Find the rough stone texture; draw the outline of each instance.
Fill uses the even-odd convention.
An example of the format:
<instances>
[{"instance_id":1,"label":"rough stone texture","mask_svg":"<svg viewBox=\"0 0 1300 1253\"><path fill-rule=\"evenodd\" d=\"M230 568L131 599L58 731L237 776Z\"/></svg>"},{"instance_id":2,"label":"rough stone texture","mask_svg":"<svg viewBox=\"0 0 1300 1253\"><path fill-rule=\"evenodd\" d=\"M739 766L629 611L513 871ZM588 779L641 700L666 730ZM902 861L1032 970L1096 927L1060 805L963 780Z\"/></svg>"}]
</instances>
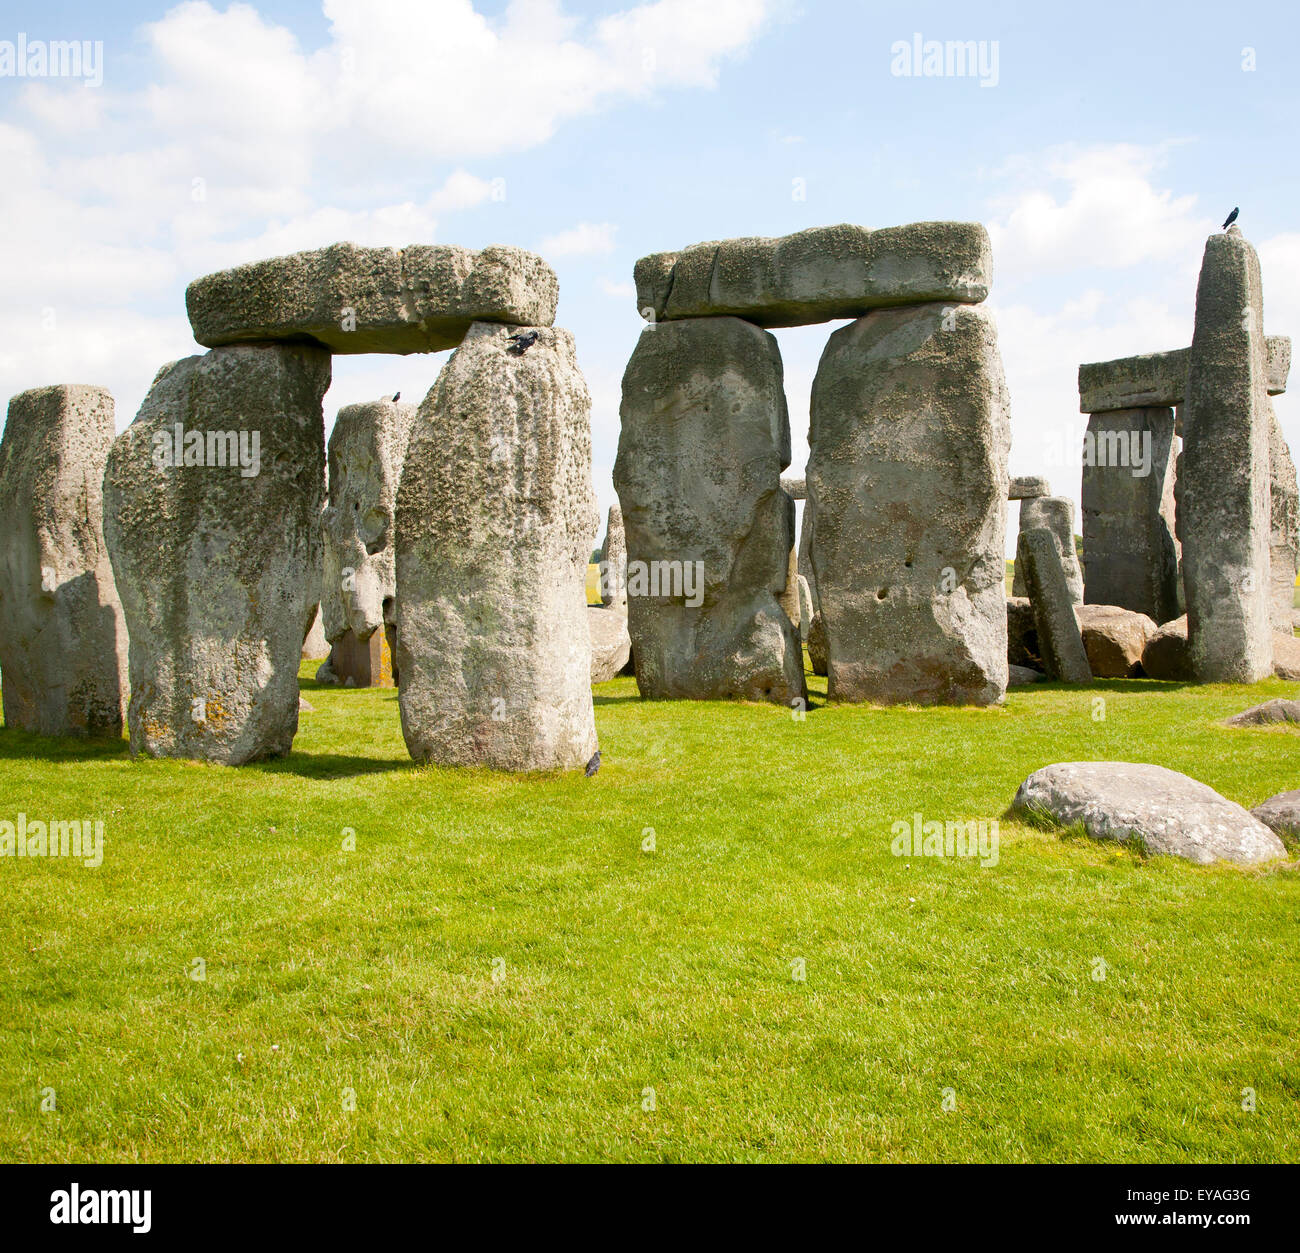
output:
<instances>
[{"instance_id":1,"label":"rough stone texture","mask_svg":"<svg viewBox=\"0 0 1300 1253\"><path fill-rule=\"evenodd\" d=\"M628 663L631 646L626 613L622 607L598 607L590 604L587 608L587 618L590 635L592 655L590 680L593 684L607 681L618 675Z\"/></svg>"},{"instance_id":2,"label":"rough stone texture","mask_svg":"<svg viewBox=\"0 0 1300 1253\"><path fill-rule=\"evenodd\" d=\"M330 648L329 643L325 636L321 613L318 605L302 647L301 655L304 660L322 660L329 655Z\"/></svg>"},{"instance_id":3,"label":"rough stone texture","mask_svg":"<svg viewBox=\"0 0 1300 1253\"><path fill-rule=\"evenodd\" d=\"M1300 790L1293 790L1278 794L1261 803L1251 811L1252 815L1280 836L1300 838Z\"/></svg>"},{"instance_id":4,"label":"rough stone texture","mask_svg":"<svg viewBox=\"0 0 1300 1253\"><path fill-rule=\"evenodd\" d=\"M1043 665L1039 649L1036 624L1032 602L1026 597L1007 597L1006 605L1008 638L1008 660L1010 665L1040 671Z\"/></svg>"},{"instance_id":5,"label":"rough stone texture","mask_svg":"<svg viewBox=\"0 0 1300 1253\"><path fill-rule=\"evenodd\" d=\"M781 477L781 484L782 490L795 501L803 501L806 497L806 479L802 477L797 478L789 477Z\"/></svg>"},{"instance_id":6,"label":"rough stone texture","mask_svg":"<svg viewBox=\"0 0 1300 1253\"><path fill-rule=\"evenodd\" d=\"M1207 240L1198 287L1193 341L1189 356L1184 421L1184 445L1177 472L1177 528L1183 547L1183 574L1188 621L1189 651L1194 677L1205 682L1255 682L1271 673L1269 423L1266 393L1260 270L1255 250L1234 227Z\"/></svg>"},{"instance_id":7,"label":"rough stone texture","mask_svg":"<svg viewBox=\"0 0 1300 1253\"><path fill-rule=\"evenodd\" d=\"M1078 374L1081 412L1092 414L1115 410L1151 407L1175 407L1184 404L1189 362L1189 348L1081 365ZM1267 386L1269 394L1285 393L1291 357L1291 342L1288 336L1268 336L1265 343Z\"/></svg>"},{"instance_id":8,"label":"rough stone texture","mask_svg":"<svg viewBox=\"0 0 1300 1253\"><path fill-rule=\"evenodd\" d=\"M233 764L288 753L297 727L298 666L319 591L325 450L321 399L331 380L330 354L314 345L240 345L184 359L160 369L135 421L113 443L105 477L105 533L129 631L131 694L129 721L132 752ZM210 442L213 432L257 433L261 447L259 472L246 476L238 465L159 465L159 439L179 424Z\"/></svg>"},{"instance_id":9,"label":"rough stone texture","mask_svg":"<svg viewBox=\"0 0 1300 1253\"><path fill-rule=\"evenodd\" d=\"M1019 533L1016 567L1024 570L1029 597L1033 606L1037 640L1044 667L1050 676L1069 682L1084 683L1091 681L1092 675L1070 592L1060 558L1059 545L1053 533L1044 526Z\"/></svg>"},{"instance_id":10,"label":"rough stone texture","mask_svg":"<svg viewBox=\"0 0 1300 1253\"><path fill-rule=\"evenodd\" d=\"M1142 658L1147 642L1158 630L1157 624L1149 616L1111 605L1075 605L1075 615L1079 624L1091 673L1096 678L1139 677L1142 673Z\"/></svg>"},{"instance_id":11,"label":"rough stone texture","mask_svg":"<svg viewBox=\"0 0 1300 1253\"><path fill-rule=\"evenodd\" d=\"M1008 686L1018 686L1031 684L1045 680L1047 676L1040 671L1035 669L1013 664L1008 667Z\"/></svg>"},{"instance_id":12,"label":"rough stone texture","mask_svg":"<svg viewBox=\"0 0 1300 1253\"><path fill-rule=\"evenodd\" d=\"M824 619L828 651L829 700L993 704L1005 693L1007 659L1004 544L1010 434L1007 395L992 317L978 307L929 305L872 313L834 332L825 347L812 390L808 491L817 522L810 549L817 603Z\"/></svg>"},{"instance_id":13,"label":"rough stone texture","mask_svg":"<svg viewBox=\"0 0 1300 1253\"><path fill-rule=\"evenodd\" d=\"M814 674L824 677L828 676L828 655L824 620L820 612L815 612L809 627L807 638L807 645L810 661Z\"/></svg>"},{"instance_id":14,"label":"rough stone texture","mask_svg":"<svg viewBox=\"0 0 1300 1253\"><path fill-rule=\"evenodd\" d=\"M521 354L513 350L510 328L478 322L443 369L415 417L398 496L397 543L399 705L405 742L415 760L510 770L583 769L598 748L590 687L592 662L584 579L599 521L591 479L590 398L567 330L538 328L538 339Z\"/></svg>"},{"instance_id":15,"label":"rough stone texture","mask_svg":"<svg viewBox=\"0 0 1300 1253\"><path fill-rule=\"evenodd\" d=\"M799 520L798 563L799 573L808 583L815 613L818 608L818 601L815 577L811 561L811 544L814 527L815 508L812 499L805 496L801 519Z\"/></svg>"},{"instance_id":16,"label":"rough stone texture","mask_svg":"<svg viewBox=\"0 0 1300 1253\"><path fill-rule=\"evenodd\" d=\"M1018 501L1051 496L1049 480L1041 476L1018 476L1010 479L1008 494L1008 500Z\"/></svg>"},{"instance_id":17,"label":"rough stone texture","mask_svg":"<svg viewBox=\"0 0 1300 1253\"><path fill-rule=\"evenodd\" d=\"M1295 579L1300 559L1300 496L1295 465L1271 402L1266 400L1269 428L1270 499L1271 505L1270 550L1270 601L1272 630L1289 634L1292 628Z\"/></svg>"},{"instance_id":18,"label":"rough stone texture","mask_svg":"<svg viewBox=\"0 0 1300 1253\"><path fill-rule=\"evenodd\" d=\"M11 399L0 452L0 667L5 725L44 735L120 736L126 692L126 630L103 536L102 480L105 462L114 437L114 400L105 389L87 385L59 385L22 392Z\"/></svg>"},{"instance_id":19,"label":"rough stone texture","mask_svg":"<svg viewBox=\"0 0 1300 1253\"><path fill-rule=\"evenodd\" d=\"M778 599L779 603L794 627L798 638L802 638L799 589L798 560L797 547L792 546L788 557L787 572L784 589Z\"/></svg>"},{"instance_id":20,"label":"rough stone texture","mask_svg":"<svg viewBox=\"0 0 1300 1253\"><path fill-rule=\"evenodd\" d=\"M1225 720L1225 725L1232 727L1249 727L1282 724L1300 724L1300 701L1280 699L1273 699L1244 711Z\"/></svg>"},{"instance_id":21,"label":"rough stone texture","mask_svg":"<svg viewBox=\"0 0 1300 1253\"><path fill-rule=\"evenodd\" d=\"M1069 498L1047 496L1022 500L1019 513L1019 531L1023 532L1041 526L1051 530L1057 541L1060 558L1072 601L1077 604L1084 600L1084 581L1078 560L1074 537L1074 504ZM1026 596L1026 585L1023 573L1017 565L1013 573L1013 595Z\"/></svg>"},{"instance_id":22,"label":"rough stone texture","mask_svg":"<svg viewBox=\"0 0 1300 1253\"><path fill-rule=\"evenodd\" d=\"M779 351L774 337L737 318L706 318L655 325L643 331L623 377L622 428L613 479L623 508L629 563L629 623L639 689L646 698L769 700L784 705L807 697L798 633L782 606L794 536L794 504L780 488L780 472L790 461L790 438ZM702 562L702 602L690 607L683 596L640 594L632 577L636 565Z\"/></svg>"},{"instance_id":23,"label":"rough stone texture","mask_svg":"<svg viewBox=\"0 0 1300 1253\"><path fill-rule=\"evenodd\" d=\"M436 352L457 346L475 320L526 326L551 326L559 292L555 272L537 255L515 247L493 246L478 251L447 245L414 245L402 249L361 247L342 242L325 248L247 264L195 280L186 291L186 305L196 341L207 347L257 341L312 340L339 354Z\"/></svg>"},{"instance_id":24,"label":"rough stone texture","mask_svg":"<svg viewBox=\"0 0 1300 1253\"><path fill-rule=\"evenodd\" d=\"M1300 681L1300 639L1289 632L1273 634L1273 674L1277 677L1292 681Z\"/></svg>"},{"instance_id":25,"label":"rough stone texture","mask_svg":"<svg viewBox=\"0 0 1300 1253\"><path fill-rule=\"evenodd\" d=\"M377 629L395 624L395 571L393 542L397 493L416 407L384 399L345 406L339 411L328 444L329 495L322 517L324 552L322 611L326 638L332 645L350 630L359 642L366 642Z\"/></svg>"},{"instance_id":26,"label":"rough stone texture","mask_svg":"<svg viewBox=\"0 0 1300 1253\"><path fill-rule=\"evenodd\" d=\"M601 552L601 588L602 604L606 607L621 607L626 614L627 595L626 580L627 553L625 531L620 504L614 504L608 509L606 533Z\"/></svg>"},{"instance_id":27,"label":"rough stone texture","mask_svg":"<svg viewBox=\"0 0 1300 1253\"><path fill-rule=\"evenodd\" d=\"M1081 824L1092 838L1125 842L1136 838L1148 853L1177 855L1202 865L1224 860L1240 864L1255 864L1284 856L1285 850L1277 836L1247 810L1190 777L1156 765L1115 762L1076 762L1048 765L1029 776L1020 787L1011 807L1018 813L1053 819L1062 826Z\"/></svg>"},{"instance_id":28,"label":"rough stone texture","mask_svg":"<svg viewBox=\"0 0 1300 1253\"><path fill-rule=\"evenodd\" d=\"M1088 425L1092 448L1091 465L1086 455L1082 473L1082 523L1086 600L1091 603L1117 605L1165 622L1180 613L1179 549L1175 534L1175 465L1177 452L1172 411L1167 408L1143 408L1092 415Z\"/></svg>"},{"instance_id":29,"label":"rough stone texture","mask_svg":"<svg viewBox=\"0 0 1300 1253\"><path fill-rule=\"evenodd\" d=\"M924 222L875 230L850 224L813 228L780 238L744 238L698 244L676 253L659 253L643 258L635 265L638 310L649 321L734 314L763 327L786 327L859 316L877 308L926 302L978 302L987 298L991 272L991 246L984 226L975 222Z\"/></svg>"},{"instance_id":30,"label":"rough stone texture","mask_svg":"<svg viewBox=\"0 0 1300 1253\"><path fill-rule=\"evenodd\" d=\"M1142 669L1148 678L1171 681L1189 681L1193 677L1187 643L1187 619L1185 615L1162 625L1144 646L1142 657Z\"/></svg>"},{"instance_id":31,"label":"rough stone texture","mask_svg":"<svg viewBox=\"0 0 1300 1253\"><path fill-rule=\"evenodd\" d=\"M811 592L807 579L802 575L797 575L799 593L800 615L799 622L801 639L806 640L810 629L814 613Z\"/></svg>"}]
</instances>

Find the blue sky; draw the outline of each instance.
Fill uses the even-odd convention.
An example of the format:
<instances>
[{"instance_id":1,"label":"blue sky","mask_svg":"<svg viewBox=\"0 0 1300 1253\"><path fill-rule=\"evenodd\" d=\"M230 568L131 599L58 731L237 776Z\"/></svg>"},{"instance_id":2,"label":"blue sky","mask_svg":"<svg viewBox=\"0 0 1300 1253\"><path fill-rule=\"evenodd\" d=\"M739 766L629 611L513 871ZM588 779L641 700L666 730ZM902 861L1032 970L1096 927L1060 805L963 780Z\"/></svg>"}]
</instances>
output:
<instances>
[{"instance_id":1,"label":"blue sky","mask_svg":"<svg viewBox=\"0 0 1300 1253\"><path fill-rule=\"evenodd\" d=\"M993 296L1012 399L1013 473L1046 473L1059 493L1079 497L1077 363L1187 344L1203 241L1234 205L1263 260L1266 330L1300 336L1300 193L1294 155L1300 111L1294 64L1300 9L1293 3L1177 4L833 3L744 0L583 3L383 0L261 3L0 4L0 38L102 40L103 84L0 76L0 395L51 382L101 382L114 390L120 427L131 420L158 365L196 350L183 311L186 282L217 267L344 239L373 244L508 242L541 251L561 277L559 323L573 330L593 396L594 475L602 506L611 502L620 376L641 327L630 283L637 256L710 238L781 233L844 220L879 226L932 218L980 219L994 236ZM325 421L344 403L395 391L422 398L444 357L337 357ZM997 43L997 78L897 76L893 44L922 38ZM806 456L807 394L829 326L780 332L799 472ZM1300 403L1283 396L1277 406L1293 447L1300 448Z\"/></svg>"}]
</instances>

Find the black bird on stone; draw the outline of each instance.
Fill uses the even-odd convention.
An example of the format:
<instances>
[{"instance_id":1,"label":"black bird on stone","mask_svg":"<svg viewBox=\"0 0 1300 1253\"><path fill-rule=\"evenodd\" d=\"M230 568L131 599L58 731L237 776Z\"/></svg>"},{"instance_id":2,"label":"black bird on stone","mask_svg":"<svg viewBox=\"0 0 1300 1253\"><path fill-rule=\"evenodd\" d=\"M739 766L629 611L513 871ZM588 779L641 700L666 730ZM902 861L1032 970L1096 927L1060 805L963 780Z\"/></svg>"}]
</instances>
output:
<instances>
[{"instance_id":1,"label":"black bird on stone","mask_svg":"<svg viewBox=\"0 0 1300 1253\"><path fill-rule=\"evenodd\" d=\"M595 775L600 767L601 759L601 752L597 750L586 765L585 770L586 777L591 777Z\"/></svg>"},{"instance_id":2,"label":"black bird on stone","mask_svg":"<svg viewBox=\"0 0 1300 1253\"><path fill-rule=\"evenodd\" d=\"M1223 225L1223 230L1226 230L1236 221L1239 214L1239 207L1235 207L1228 216Z\"/></svg>"},{"instance_id":3,"label":"black bird on stone","mask_svg":"<svg viewBox=\"0 0 1300 1253\"><path fill-rule=\"evenodd\" d=\"M397 403L400 399L401 392L399 391L393 395L390 403Z\"/></svg>"},{"instance_id":4,"label":"black bird on stone","mask_svg":"<svg viewBox=\"0 0 1300 1253\"><path fill-rule=\"evenodd\" d=\"M513 346L507 350L514 355L523 355L527 348L533 345L539 339L539 332L535 330L523 332L508 337Z\"/></svg>"}]
</instances>

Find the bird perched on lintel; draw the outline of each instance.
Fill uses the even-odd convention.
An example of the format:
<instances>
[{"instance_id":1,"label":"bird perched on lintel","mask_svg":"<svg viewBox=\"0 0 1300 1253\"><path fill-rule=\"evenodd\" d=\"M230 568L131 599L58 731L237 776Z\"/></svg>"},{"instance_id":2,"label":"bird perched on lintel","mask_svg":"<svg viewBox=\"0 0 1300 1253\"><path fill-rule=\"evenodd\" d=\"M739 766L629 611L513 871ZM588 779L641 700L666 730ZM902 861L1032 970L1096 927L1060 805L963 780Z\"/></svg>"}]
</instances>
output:
<instances>
[{"instance_id":1,"label":"bird perched on lintel","mask_svg":"<svg viewBox=\"0 0 1300 1253\"><path fill-rule=\"evenodd\" d=\"M1222 230L1226 230L1236 221L1239 214L1239 207L1234 207L1223 224Z\"/></svg>"},{"instance_id":2,"label":"bird perched on lintel","mask_svg":"<svg viewBox=\"0 0 1300 1253\"><path fill-rule=\"evenodd\" d=\"M539 339L539 333L536 329L526 332L521 332L508 337L513 346L506 350L514 355L522 355L527 349Z\"/></svg>"}]
</instances>

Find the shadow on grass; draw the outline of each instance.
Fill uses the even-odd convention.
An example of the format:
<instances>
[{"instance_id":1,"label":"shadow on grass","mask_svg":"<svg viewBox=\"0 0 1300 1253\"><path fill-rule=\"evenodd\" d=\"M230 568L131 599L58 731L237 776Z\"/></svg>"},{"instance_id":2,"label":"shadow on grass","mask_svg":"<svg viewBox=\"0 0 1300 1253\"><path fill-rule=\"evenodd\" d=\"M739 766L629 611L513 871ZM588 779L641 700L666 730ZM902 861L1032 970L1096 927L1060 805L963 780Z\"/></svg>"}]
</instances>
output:
<instances>
[{"instance_id":1,"label":"shadow on grass","mask_svg":"<svg viewBox=\"0 0 1300 1253\"><path fill-rule=\"evenodd\" d=\"M416 764L413 760L387 759L340 754L313 754L294 751L287 757L263 759L236 768L270 774L289 774L311 779L337 779L414 769Z\"/></svg>"},{"instance_id":2,"label":"shadow on grass","mask_svg":"<svg viewBox=\"0 0 1300 1253\"><path fill-rule=\"evenodd\" d=\"M0 759L16 760L33 758L53 762L66 761L109 760L129 756L129 746L126 737L45 737L13 728L2 728L0 732Z\"/></svg>"}]
</instances>

